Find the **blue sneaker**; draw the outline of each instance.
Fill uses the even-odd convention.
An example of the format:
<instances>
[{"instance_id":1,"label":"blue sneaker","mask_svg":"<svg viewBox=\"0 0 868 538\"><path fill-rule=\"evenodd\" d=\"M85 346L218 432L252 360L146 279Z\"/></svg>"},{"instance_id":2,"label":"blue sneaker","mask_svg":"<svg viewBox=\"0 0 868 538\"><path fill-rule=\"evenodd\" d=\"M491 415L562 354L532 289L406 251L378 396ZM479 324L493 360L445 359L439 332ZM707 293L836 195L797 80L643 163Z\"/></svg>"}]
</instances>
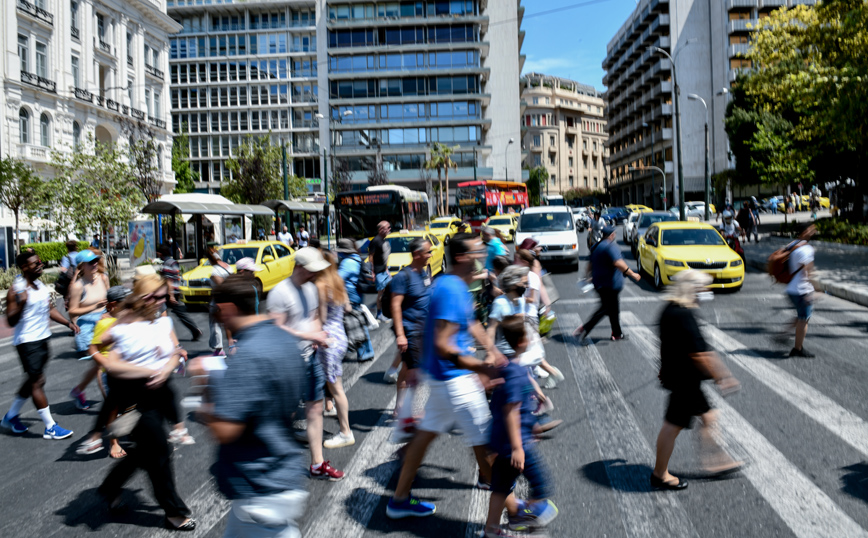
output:
<instances>
[{"instance_id":1,"label":"blue sneaker","mask_svg":"<svg viewBox=\"0 0 868 538\"><path fill-rule=\"evenodd\" d=\"M46 428L43 435L43 439L51 439L58 440L67 438L73 435L73 431L62 428L59 424L55 424L50 428Z\"/></svg>"},{"instance_id":2,"label":"blue sneaker","mask_svg":"<svg viewBox=\"0 0 868 538\"><path fill-rule=\"evenodd\" d=\"M11 430L13 434L19 435L24 433L28 431L28 427L21 423L18 416L10 417L9 418L8 413L2 418L2 422L0 422L0 426L7 429Z\"/></svg>"},{"instance_id":3,"label":"blue sneaker","mask_svg":"<svg viewBox=\"0 0 868 538\"><path fill-rule=\"evenodd\" d=\"M434 504L424 502L410 495L407 499L399 503L392 498L388 502L386 510L386 515L391 519L397 519L409 517L426 517L432 515L436 512L436 508Z\"/></svg>"},{"instance_id":4,"label":"blue sneaker","mask_svg":"<svg viewBox=\"0 0 868 538\"><path fill-rule=\"evenodd\" d=\"M534 529L547 526L559 513L557 507L549 500L521 505L520 503L517 517L509 517L508 528L513 531L525 532Z\"/></svg>"}]
</instances>

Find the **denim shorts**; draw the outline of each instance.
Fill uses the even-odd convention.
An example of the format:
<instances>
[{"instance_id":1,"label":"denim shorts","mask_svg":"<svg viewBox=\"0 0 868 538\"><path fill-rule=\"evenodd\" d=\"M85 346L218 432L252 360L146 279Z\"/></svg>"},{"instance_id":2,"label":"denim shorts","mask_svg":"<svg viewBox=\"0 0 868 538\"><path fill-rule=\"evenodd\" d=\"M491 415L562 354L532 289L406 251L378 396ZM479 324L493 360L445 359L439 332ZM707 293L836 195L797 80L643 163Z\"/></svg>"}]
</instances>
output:
<instances>
[{"instance_id":1,"label":"denim shorts","mask_svg":"<svg viewBox=\"0 0 868 538\"><path fill-rule=\"evenodd\" d=\"M813 305L813 293L801 295L787 294L795 307L797 312L797 318L802 321L809 321L812 315Z\"/></svg>"},{"instance_id":2,"label":"denim shorts","mask_svg":"<svg viewBox=\"0 0 868 538\"><path fill-rule=\"evenodd\" d=\"M492 466L492 474L491 491L499 493L508 494L514 490L519 475L524 475L531 487L530 500L540 500L550 498L553 494L553 488L552 479L547 467L538 450L534 444L526 443L523 447L525 454L524 470L520 472L511 464L511 454L497 456Z\"/></svg>"},{"instance_id":3,"label":"denim shorts","mask_svg":"<svg viewBox=\"0 0 868 538\"><path fill-rule=\"evenodd\" d=\"M379 291L383 291L391 280L391 276L388 270L380 273L377 273L375 277L376 281L376 289L379 293Z\"/></svg>"}]
</instances>

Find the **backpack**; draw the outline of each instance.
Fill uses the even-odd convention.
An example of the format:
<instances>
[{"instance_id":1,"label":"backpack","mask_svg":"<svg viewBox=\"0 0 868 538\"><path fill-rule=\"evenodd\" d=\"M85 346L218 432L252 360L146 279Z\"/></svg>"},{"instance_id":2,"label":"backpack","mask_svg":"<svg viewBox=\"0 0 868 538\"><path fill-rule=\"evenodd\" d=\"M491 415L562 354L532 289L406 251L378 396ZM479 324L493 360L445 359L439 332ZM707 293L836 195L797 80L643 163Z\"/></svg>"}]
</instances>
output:
<instances>
[{"instance_id":1,"label":"backpack","mask_svg":"<svg viewBox=\"0 0 868 538\"><path fill-rule=\"evenodd\" d=\"M796 241L772 253L769 257L767 263L767 271L777 283L787 284L791 282L793 278L802 268L800 268L792 274L789 269L789 261L792 251L796 248L806 243L803 241Z\"/></svg>"},{"instance_id":2,"label":"backpack","mask_svg":"<svg viewBox=\"0 0 868 538\"><path fill-rule=\"evenodd\" d=\"M408 268L406 267L398 272L392 280L390 280L383 291L381 302L382 313L386 318L391 319L393 318L392 305L392 284L395 278L396 278ZM406 295L403 300L406 301ZM402 309L404 304L402 301Z\"/></svg>"},{"instance_id":3,"label":"backpack","mask_svg":"<svg viewBox=\"0 0 868 538\"><path fill-rule=\"evenodd\" d=\"M56 292L64 298L67 296L70 286L75 274L75 265L71 264L71 260L67 254L66 258L70 259L70 267L64 272L60 273L54 287Z\"/></svg>"}]
</instances>

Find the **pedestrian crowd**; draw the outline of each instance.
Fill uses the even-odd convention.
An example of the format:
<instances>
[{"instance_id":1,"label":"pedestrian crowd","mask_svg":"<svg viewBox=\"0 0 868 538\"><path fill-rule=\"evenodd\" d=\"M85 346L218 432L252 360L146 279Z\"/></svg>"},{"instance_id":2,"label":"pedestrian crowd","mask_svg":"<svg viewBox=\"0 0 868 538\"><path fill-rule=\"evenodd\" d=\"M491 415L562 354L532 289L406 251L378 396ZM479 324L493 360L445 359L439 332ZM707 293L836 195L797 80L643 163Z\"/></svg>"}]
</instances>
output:
<instances>
[{"instance_id":1,"label":"pedestrian crowd","mask_svg":"<svg viewBox=\"0 0 868 538\"><path fill-rule=\"evenodd\" d=\"M383 379L396 385L393 441L400 444L401 472L385 511L390 519L434 515L437 506L412 495L413 482L431 444L442 434L458 431L478 464L477 488L491 492L485 536L507 536L547 526L557 515L554 477L539 448L545 434L561 424L548 391L565 378L546 358L541 317L551 309L556 290L547 288L538 242L528 238L510 253L493 229L453 235L447 247L449 271L436 279L428 272L433 246L424 236L409 241L410 264L395 272L388 266L390 223L383 221L364 259L353 240L341 239L331 253L299 229L294 271L265 297L254 273L262 269L249 257L236 262L234 269L222 260L216 244L209 244L212 292L208 312L210 353L193 359L181 348L171 313L183 324L194 342L204 335L179 299L180 267L170 246L160 248L161 268L139 267L131 287L110 286L103 255L96 246L78 253L72 241L62 262L66 318L55 306L49 289L40 280L44 266L34 251L23 251L15 260L21 271L8 294L8 316L25 378L1 424L19 436L28 430L18 417L31 398L44 424L44 439L67 439L74 434L54 421L44 390L51 320L69 327L75 335L75 349L92 362L69 395L81 410L90 406L85 389L95 380L104 400L93 426L75 451L82 456L99 453L108 441L110 457L118 460L97 490L110 511L123 509L122 487L139 468L146 472L168 528L185 532L196 528L194 515L178 494L172 472L173 447L196 443L184 423L172 376L191 374L197 422L205 423L219 446L213 472L220 490L231 502L225 536L296 536L307 498L305 478L340 481L346 474L332 465L325 452L356 443L349 417L351 406L342 382L345 361L369 361L376 357L370 332L390 323L397 351ZM738 389L738 383L703 339L694 313L712 281L705 273L688 269L675 276L660 319L661 383L671 396L657 443L657 458L649 483L655 489L685 489L687 481L669 474L668 464L678 432L700 419L706 469L718 474L733 472L743 464L730 458L715 441L716 416L699 387L704 380L713 379L724 393ZM602 223L585 271L601 301L598 310L573 333L585 345L598 322L608 316L613 342L627 338L619 322L619 295L627 279L640 280L621 257L613 227ZM797 311L796 342L790 356L813 357L803 346L813 299L811 228L786 249L787 291ZM371 314L363 298L369 284L376 290L376 315ZM324 440L324 421L328 416L337 419L338 433ZM515 488L520 475L531 485L527 498L517 499ZM285 227L280 240L293 243ZM427 399L421 402L422 385L427 385ZM734 226L730 212L723 226ZM304 430L293 427L304 419Z\"/></svg>"}]
</instances>

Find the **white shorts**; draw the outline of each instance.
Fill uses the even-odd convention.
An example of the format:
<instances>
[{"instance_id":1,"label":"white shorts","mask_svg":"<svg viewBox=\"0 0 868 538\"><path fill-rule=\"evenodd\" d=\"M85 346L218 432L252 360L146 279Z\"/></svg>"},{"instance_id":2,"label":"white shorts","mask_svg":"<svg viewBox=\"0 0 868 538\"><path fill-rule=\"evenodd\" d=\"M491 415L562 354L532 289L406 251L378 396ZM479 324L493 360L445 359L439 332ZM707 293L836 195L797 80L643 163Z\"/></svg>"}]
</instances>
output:
<instances>
[{"instance_id":1,"label":"white shorts","mask_svg":"<svg viewBox=\"0 0 868 538\"><path fill-rule=\"evenodd\" d=\"M484 388L475 374L469 374L445 381L429 379L430 393L425 408L424 415L418 426L419 430L441 434L457 428L463 435L465 444L470 447L488 445L491 422L491 416Z\"/></svg>"}]
</instances>

